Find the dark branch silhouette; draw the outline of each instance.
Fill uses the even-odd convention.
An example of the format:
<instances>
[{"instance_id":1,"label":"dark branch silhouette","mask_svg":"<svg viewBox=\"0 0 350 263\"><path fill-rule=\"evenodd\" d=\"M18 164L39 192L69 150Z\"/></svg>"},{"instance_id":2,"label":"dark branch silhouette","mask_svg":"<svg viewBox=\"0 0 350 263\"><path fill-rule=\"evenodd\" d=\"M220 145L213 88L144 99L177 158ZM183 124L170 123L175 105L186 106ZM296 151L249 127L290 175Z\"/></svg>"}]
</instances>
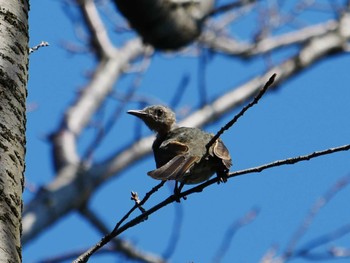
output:
<instances>
[{"instance_id":1,"label":"dark branch silhouette","mask_svg":"<svg viewBox=\"0 0 350 263\"><path fill-rule=\"evenodd\" d=\"M217 183L219 179L216 177L211 179L188 190L181 193L176 196L172 195L164 200L128 222L123 225L122 224L138 206L136 205L121 219L111 233L105 236L94 246L73 262L75 263L86 262L92 254L93 254L106 244L112 239L125 231L130 228L142 222L152 214L164 207L174 202L179 198L187 197L191 194L201 192L210 185ZM294 164L302 161L306 161L320 156L329 154L341 151L346 151L350 149L350 144L342 146L328 149L321 151L314 152L310 154L277 161L260 166L248 169L230 173L229 179L240 175L260 172L267 169L278 166ZM166 182L163 181L151 190L139 204L144 204L152 194L158 190Z\"/></svg>"},{"instance_id":2,"label":"dark branch silhouette","mask_svg":"<svg viewBox=\"0 0 350 263\"><path fill-rule=\"evenodd\" d=\"M273 84L276 77L276 74L273 74L256 96L253 100L253 101L248 104L244 107L242 109L237 115L216 133L216 134L208 143L206 147L207 147L208 150L212 144L226 131L224 130L228 130L233 124L237 122L240 117L242 117L247 110L259 102L259 101L265 93L269 87Z\"/></svg>"}]
</instances>

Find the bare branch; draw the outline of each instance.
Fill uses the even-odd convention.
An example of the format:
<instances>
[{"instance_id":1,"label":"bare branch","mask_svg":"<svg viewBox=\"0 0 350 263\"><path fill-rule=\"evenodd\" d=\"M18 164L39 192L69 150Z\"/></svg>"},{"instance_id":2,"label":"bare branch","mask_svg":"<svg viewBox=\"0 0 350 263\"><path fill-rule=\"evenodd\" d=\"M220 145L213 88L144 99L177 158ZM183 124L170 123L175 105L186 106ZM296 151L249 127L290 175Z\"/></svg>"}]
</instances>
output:
<instances>
[{"instance_id":1,"label":"bare branch","mask_svg":"<svg viewBox=\"0 0 350 263\"><path fill-rule=\"evenodd\" d=\"M81 159L78 155L76 148L76 138L87 125L92 116L96 111L107 96L111 91L114 84L119 78L124 68L132 61L143 54L144 49L138 38L129 42L113 57L101 61L97 68L91 81L77 97L76 100L67 111L62 121L60 129L52 135L55 139L53 144L54 160L60 160L60 165L74 164L76 165ZM59 170L65 166L60 167L55 168Z\"/></svg>"},{"instance_id":2,"label":"bare branch","mask_svg":"<svg viewBox=\"0 0 350 263\"><path fill-rule=\"evenodd\" d=\"M346 224L346 225L339 227L335 230L331 232L316 238L308 242L303 246L299 249L295 250L294 253L287 258L282 257L284 260L290 258L295 258L299 257L311 260L322 260L340 258L350 258L350 254L346 253L339 253L339 250L334 250L330 249L329 251L321 252L312 252L312 250L317 248L328 243L330 243L345 236L350 234L350 224Z\"/></svg>"},{"instance_id":3,"label":"bare branch","mask_svg":"<svg viewBox=\"0 0 350 263\"><path fill-rule=\"evenodd\" d=\"M165 259L170 259L173 254L175 251L179 241L180 237L180 232L183 221L183 206L182 206L177 203L174 204L175 213L173 226L171 235L169 239L168 244L165 250L162 254Z\"/></svg>"},{"instance_id":4,"label":"bare branch","mask_svg":"<svg viewBox=\"0 0 350 263\"><path fill-rule=\"evenodd\" d=\"M133 211L140 207L157 191L164 185L165 181L164 180L150 190L145 196L142 201L138 201L125 215L116 225L112 232L104 236L98 244L91 248L81 255L80 254L79 258L74 261L74 263L85 262L89 259L92 254L93 254L101 248L106 244L108 243L119 234L118 231L123 222L131 215ZM142 221L143 221L147 219L148 218L147 211L142 210L142 215L141 213Z\"/></svg>"},{"instance_id":5,"label":"bare branch","mask_svg":"<svg viewBox=\"0 0 350 263\"><path fill-rule=\"evenodd\" d=\"M37 45L33 47L29 48L29 54L33 53L35 51L39 50L40 48L49 46L49 43L45 41L40 42L38 45Z\"/></svg>"},{"instance_id":6,"label":"bare branch","mask_svg":"<svg viewBox=\"0 0 350 263\"><path fill-rule=\"evenodd\" d=\"M113 251L114 251L128 257L129 259L136 260L147 263L161 263L165 262L165 260L149 252L142 251L129 242L125 240L116 238L110 241L112 242ZM109 233L109 230L99 217L89 208L86 207L79 210L82 216L83 216L97 229L103 234L105 235ZM70 257L72 259L80 255L79 254L74 257Z\"/></svg>"},{"instance_id":7,"label":"bare branch","mask_svg":"<svg viewBox=\"0 0 350 263\"><path fill-rule=\"evenodd\" d=\"M137 205L132 208L127 215L122 218L118 223L111 233L105 236L95 245L76 259L74 262L75 263L87 262L90 257L97 251L109 242L115 237L132 227L141 223L152 214L164 207L174 202L180 198L187 197L194 193L202 192L205 188L219 181L219 178L215 177L216 178L211 179L188 190L178 194L177 196L173 195L170 196L161 202L149 209L145 211L140 215L131 220L123 225L120 224L128 218L134 208L136 209ZM285 165L288 165L303 161L309 160L320 156L330 154L339 151L346 151L350 149L350 144L347 145L316 152L306 155L287 159L274 162L260 166L252 168L231 173L229 177L230 178L245 174L260 172L269 168ZM159 185L164 183L166 181L162 181Z\"/></svg>"},{"instance_id":8,"label":"bare branch","mask_svg":"<svg viewBox=\"0 0 350 263\"><path fill-rule=\"evenodd\" d=\"M258 103L269 87L271 87L274 82L276 75L277 74L273 74L265 84L264 86L259 92L252 102L243 107L241 111L231 120L215 134L215 136L206 144L207 151L209 151L209 149L218 138L235 123L236 123L239 118L243 116L246 111L253 106Z\"/></svg>"},{"instance_id":9,"label":"bare branch","mask_svg":"<svg viewBox=\"0 0 350 263\"><path fill-rule=\"evenodd\" d=\"M199 40L203 44L215 52L220 52L229 55L241 56L243 58L249 58L253 56L265 54L288 46L302 44L308 41L312 38L318 37L335 30L336 30L339 21L331 20L326 22L308 27L281 35L268 37L262 39L256 43L241 42L228 36L220 35L213 31L204 31Z\"/></svg>"},{"instance_id":10,"label":"bare branch","mask_svg":"<svg viewBox=\"0 0 350 263\"><path fill-rule=\"evenodd\" d=\"M205 16L203 19L207 19L212 16L227 12L228 11L238 8L244 7L255 3L258 1L256 0L241 0L237 1L222 5L212 10L207 14Z\"/></svg>"},{"instance_id":11,"label":"bare branch","mask_svg":"<svg viewBox=\"0 0 350 263\"><path fill-rule=\"evenodd\" d=\"M304 219L296 231L293 235L284 253L283 257L286 258L292 257L296 252L294 252L297 244L304 235L309 228L313 221L315 217L323 207L329 203L335 196L337 194L347 186L350 184L350 174L340 180L326 192L323 196L319 198L311 208L309 212ZM307 251L312 249L314 245L306 245L300 250ZM323 237L319 239L324 240ZM314 241L313 244L318 243Z\"/></svg>"},{"instance_id":12,"label":"bare branch","mask_svg":"<svg viewBox=\"0 0 350 263\"><path fill-rule=\"evenodd\" d=\"M113 45L110 40L106 29L99 15L97 10L96 5L93 0L80 0L76 2L80 3L80 9L83 15L83 17L90 32L92 42L91 44L97 49L96 52L98 54L102 57L113 57L117 50Z\"/></svg>"},{"instance_id":13,"label":"bare branch","mask_svg":"<svg viewBox=\"0 0 350 263\"><path fill-rule=\"evenodd\" d=\"M150 253L145 253L141 251L133 251L131 250L135 248L132 245L125 241L123 241L123 245L126 249L131 251L131 253L129 254L125 254L131 259L139 261L137 262L152 263L165 263L166 261L160 258L156 255L154 255ZM81 250L77 250L66 253L64 255L56 256L41 260L39 263L60 263L69 261L77 257L87 249L79 249ZM116 245L112 243L98 251L97 255L119 253L119 246Z\"/></svg>"},{"instance_id":14,"label":"bare branch","mask_svg":"<svg viewBox=\"0 0 350 263\"><path fill-rule=\"evenodd\" d=\"M219 263L225 255L229 249L233 238L237 231L241 229L241 228L255 220L259 213L260 209L254 208L253 208L241 218L232 224L226 232L219 249L218 250L212 262Z\"/></svg>"},{"instance_id":15,"label":"bare branch","mask_svg":"<svg viewBox=\"0 0 350 263\"><path fill-rule=\"evenodd\" d=\"M97 134L90 144L86 151L83 155L82 159L85 160L89 160L92 156L94 152L99 146L102 142L103 140L109 133L117 122L117 120L121 115L121 114L125 112L123 111L126 105L138 89L140 87L140 83L142 78L142 73L144 72L142 72L136 76L134 81L125 95L123 99L120 104L116 107L114 111L106 122L102 130L102 128L98 130Z\"/></svg>"},{"instance_id":16,"label":"bare branch","mask_svg":"<svg viewBox=\"0 0 350 263\"><path fill-rule=\"evenodd\" d=\"M303 161L308 161L314 158L325 155L331 154L337 152L350 150L350 144L347 145L331 148L325 150L313 152L313 153L301 156L275 161L270 163L259 166L238 171L230 173L228 178L231 178L246 174L255 173L259 173L265 170L270 168L275 167L294 164ZM207 181L188 190L183 192L179 195L179 199L190 194L203 191L203 189L210 185L214 184L219 182L219 178L215 177Z\"/></svg>"}]
</instances>

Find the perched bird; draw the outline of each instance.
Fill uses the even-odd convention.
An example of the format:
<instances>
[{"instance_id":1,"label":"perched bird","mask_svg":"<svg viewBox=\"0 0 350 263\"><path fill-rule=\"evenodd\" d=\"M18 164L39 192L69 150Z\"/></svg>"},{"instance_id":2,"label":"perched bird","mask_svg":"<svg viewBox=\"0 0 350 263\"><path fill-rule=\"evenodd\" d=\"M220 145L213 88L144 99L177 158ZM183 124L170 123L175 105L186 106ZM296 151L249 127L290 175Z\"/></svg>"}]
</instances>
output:
<instances>
[{"instance_id":1,"label":"perched bird","mask_svg":"<svg viewBox=\"0 0 350 263\"><path fill-rule=\"evenodd\" d=\"M175 180L183 184L196 184L207 180L216 172L217 175L221 182L226 182L229 170L232 164L230 154L220 138L213 143L207 152L206 146L214 135L203 131L197 128L183 127L177 127L175 115L173 111L167 107L159 105L153 105L140 110L129 110L128 113L141 119L149 128L157 133L156 138L152 146L157 169L148 172L148 175L155 179L162 180Z\"/></svg>"}]
</instances>

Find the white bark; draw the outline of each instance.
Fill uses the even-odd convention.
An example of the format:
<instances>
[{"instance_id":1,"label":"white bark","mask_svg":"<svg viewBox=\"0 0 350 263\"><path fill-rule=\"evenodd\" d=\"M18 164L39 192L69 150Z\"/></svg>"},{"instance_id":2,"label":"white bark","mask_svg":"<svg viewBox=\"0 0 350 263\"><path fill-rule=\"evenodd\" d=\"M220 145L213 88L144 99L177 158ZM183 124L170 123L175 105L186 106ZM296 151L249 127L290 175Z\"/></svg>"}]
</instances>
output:
<instances>
[{"instance_id":1,"label":"white bark","mask_svg":"<svg viewBox=\"0 0 350 263\"><path fill-rule=\"evenodd\" d=\"M26 1L16 1L0 0L0 36L1 40L0 45L0 148L0 258L2 262L21 262L21 244L20 240L21 230L22 196L24 181L25 129L26 121L26 93L28 58L28 19L29 3Z\"/></svg>"}]
</instances>

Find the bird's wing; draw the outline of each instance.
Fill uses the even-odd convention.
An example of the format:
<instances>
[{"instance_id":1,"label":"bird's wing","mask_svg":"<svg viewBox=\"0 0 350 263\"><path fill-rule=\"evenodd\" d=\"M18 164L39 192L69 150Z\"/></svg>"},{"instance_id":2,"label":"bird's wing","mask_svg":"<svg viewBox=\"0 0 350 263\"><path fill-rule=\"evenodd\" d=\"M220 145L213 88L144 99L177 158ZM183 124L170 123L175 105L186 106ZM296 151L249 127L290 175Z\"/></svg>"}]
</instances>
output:
<instances>
[{"instance_id":1,"label":"bird's wing","mask_svg":"<svg viewBox=\"0 0 350 263\"><path fill-rule=\"evenodd\" d=\"M158 148L154 149L154 156L156 161L157 167L158 168L159 168L166 164L175 157L179 155L185 155L188 151L188 146L182 143L175 140L165 140Z\"/></svg>"},{"instance_id":2,"label":"bird's wing","mask_svg":"<svg viewBox=\"0 0 350 263\"><path fill-rule=\"evenodd\" d=\"M230 168L232 164L231 158L228 150L222 141L220 139L216 141L213 148L214 154L222 160L224 164L227 168Z\"/></svg>"},{"instance_id":3,"label":"bird's wing","mask_svg":"<svg viewBox=\"0 0 350 263\"><path fill-rule=\"evenodd\" d=\"M177 155L172 159L164 165L159 168L154 170L147 173L150 176L155 179L162 180L177 180L181 178L185 173L188 170L192 167L195 162L199 160L199 158L197 157L186 155Z\"/></svg>"},{"instance_id":4,"label":"bird's wing","mask_svg":"<svg viewBox=\"0 0 350 263\"><path fill-rule=\"evenodd\" d=\"M180 142L175 140L166 140L161 144L159 148L163 151L165 151L170 154L174 156L178 155L182 155L188 152L189 148L186 144Z\"/></svg>"}]
</instances>

